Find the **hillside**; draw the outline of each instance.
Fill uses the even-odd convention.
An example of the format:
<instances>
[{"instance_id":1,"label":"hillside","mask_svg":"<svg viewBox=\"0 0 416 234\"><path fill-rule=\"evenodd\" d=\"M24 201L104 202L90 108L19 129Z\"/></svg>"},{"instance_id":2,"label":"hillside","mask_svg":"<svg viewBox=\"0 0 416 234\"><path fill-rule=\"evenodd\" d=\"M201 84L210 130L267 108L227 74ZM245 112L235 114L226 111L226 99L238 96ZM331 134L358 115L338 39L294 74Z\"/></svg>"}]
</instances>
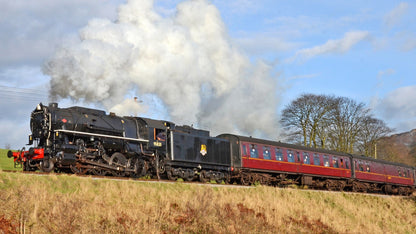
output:
<instances>
[{"instance_id":1,"label":"hillside","mask_svg":"<svg viewBox=\"0 0 416 234\"><path fill-rule=\"evenodd\" d=\"M416 201L414 197L377 197L372 195L339 193L267 187L236 187L220 186L215 187L181 183L156 183L132 181L97 180L92 178L50 174L45 176L0 172L0 233L95 233L413 233L416 228Z\"/></svg>"},{"instance_id":2,"label":"hillside","mask_svg":"<svg viewBox=\"0 0 416 234\"><path fill-rule=\"evenodd\" d=\"M377 155L378 153L378 158L396 162L404 163L409 165L416 166L416 129L406 132L392 135L384 138L379 141L378 146Z\"/></svg>"}]
</instances>

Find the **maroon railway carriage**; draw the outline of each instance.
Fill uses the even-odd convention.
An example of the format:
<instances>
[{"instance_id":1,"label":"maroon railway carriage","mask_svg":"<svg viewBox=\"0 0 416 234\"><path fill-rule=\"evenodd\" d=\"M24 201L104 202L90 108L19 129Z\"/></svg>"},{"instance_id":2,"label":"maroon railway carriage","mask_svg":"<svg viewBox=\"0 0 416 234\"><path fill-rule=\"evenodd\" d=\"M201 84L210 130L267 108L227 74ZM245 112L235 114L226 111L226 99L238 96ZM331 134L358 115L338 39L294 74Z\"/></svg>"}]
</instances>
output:
<instances>
[{"instance_id":1,"label":"maroon railway carriage","mask_svg":"<svg viewBox=\"0 0 416 234\"><path fill-rule=\"evenodd\" d=\"M297 184L305 185L317 188L325 188L331 190L345 190L367 192L382 192L407 195L413 192L415 184L415 169L409 166L402 164L388 162L367 157L359 156L338 152L312 148L236 135L228 134L224 134L217 136L229 140L231 149L231 165L233 169L233 173L232 178L237 182L248 185L257 183L274 185Z\"/></svg>"},{"instance_id":2,"label":"maroon railway carriage","mask_svg":"<svg viewBox=\"0 0 416 234\"><path fill-rule=\"evenodd\" d=\"M315 149L278 142L263 140L250 137L240 136L229 134L223 134L218 136L229 140L231 145L232 163L235 178L244 184L252 184L258 182L265 184L276 184L280 185L296 183L321 188L336 189L343 190L348 184L348 180L352 179L351 160L351 155L324 150Z\"/></svg>"},{"instance_id":3,"label":"maroon railway carriage","mask_svg":"<svg viewBox=\"0 0 416 234\"><path fill-rule=\"evenodd\" d=\"M354 182L354 186L355 190L365 192L369 191L374 192L379 191L383 191L387 193L402 194L410 194L415 184L414 168L403 164L396 163L360 156L353 156L353 175L356 180Z\"/></svg>"}]
</instances>

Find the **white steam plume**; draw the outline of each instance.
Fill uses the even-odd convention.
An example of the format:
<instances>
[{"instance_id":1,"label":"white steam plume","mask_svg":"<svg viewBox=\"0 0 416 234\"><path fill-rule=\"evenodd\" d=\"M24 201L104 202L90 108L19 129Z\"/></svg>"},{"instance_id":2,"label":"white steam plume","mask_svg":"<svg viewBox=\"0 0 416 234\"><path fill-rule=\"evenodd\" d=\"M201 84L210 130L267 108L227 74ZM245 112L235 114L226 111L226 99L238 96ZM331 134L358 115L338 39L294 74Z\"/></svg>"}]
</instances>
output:
<instances>
[{"instance_id":1,"label":"white steam plume","mask_svg":"<svg viewBox=\"0 0 416 234\"><path fill-rule=\"evenodd\" d=\"M177 7L175 16L163 17L153 9L153 0L131 0L119 8L118 19L115 23L105 19L92 19L87 26L80 31L80 43L59 49L44 67L44 72L51 76L51 98L70 98L87 102L99 103L120 115L135 112L143 111L143 103L123 101L127 95L133 92L135 96L155 95L163 102L172 121L183 124L195 124L199 127L214 130L214 133L226 132L250 134L261 136L275 137L278 133L276 117L277 101L277 80L270 75L271 68L261 62L254 64L235 47L231 43L219 13L215 6L204 0L198 0L182 2Z\"/></svg>"}]
</instances>

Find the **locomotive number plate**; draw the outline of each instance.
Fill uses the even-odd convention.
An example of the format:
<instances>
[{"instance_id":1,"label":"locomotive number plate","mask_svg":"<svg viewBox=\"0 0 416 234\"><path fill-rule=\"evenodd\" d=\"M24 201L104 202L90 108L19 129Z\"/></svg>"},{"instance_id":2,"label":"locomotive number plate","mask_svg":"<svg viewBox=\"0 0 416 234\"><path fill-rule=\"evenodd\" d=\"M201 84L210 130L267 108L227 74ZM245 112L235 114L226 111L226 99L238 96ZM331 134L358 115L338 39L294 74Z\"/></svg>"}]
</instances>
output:
<instances>
[{"instance_id":1,"label":"locomotive number plate","mask_svg":"<svg viewBox=\"0 0 416 234\"><path fill-rule=\"evenodd\" d=\"M162 143L158 141L154 141L156 142L153 142L153 145L156 147L161 147L162 145Z\"/></svg>"}]
</instances>

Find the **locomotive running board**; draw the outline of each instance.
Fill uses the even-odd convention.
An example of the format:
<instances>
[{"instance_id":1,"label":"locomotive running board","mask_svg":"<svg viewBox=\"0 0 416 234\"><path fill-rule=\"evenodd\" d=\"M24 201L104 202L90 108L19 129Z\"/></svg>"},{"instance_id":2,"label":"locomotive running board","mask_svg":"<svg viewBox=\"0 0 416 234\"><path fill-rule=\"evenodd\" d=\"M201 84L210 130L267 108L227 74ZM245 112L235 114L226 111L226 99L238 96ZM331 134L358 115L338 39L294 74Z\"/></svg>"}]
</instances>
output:
<instances>
[{"instance_id":1,"label":"locomotive running board","mask_svg":"<svg viewBox=\"0 0 416 234\"><path fill-rule=\"evenodd\" d=\"M143 139L130 138L126 137L114 136L102 134L98 134L85 132L76 131L68 130L56 130L55 132L71 133L72 134L91 136L103 137L107 138L118 139L130 141L145 142L149 142L149 140Z\"/></svg>"}]
</instances>

